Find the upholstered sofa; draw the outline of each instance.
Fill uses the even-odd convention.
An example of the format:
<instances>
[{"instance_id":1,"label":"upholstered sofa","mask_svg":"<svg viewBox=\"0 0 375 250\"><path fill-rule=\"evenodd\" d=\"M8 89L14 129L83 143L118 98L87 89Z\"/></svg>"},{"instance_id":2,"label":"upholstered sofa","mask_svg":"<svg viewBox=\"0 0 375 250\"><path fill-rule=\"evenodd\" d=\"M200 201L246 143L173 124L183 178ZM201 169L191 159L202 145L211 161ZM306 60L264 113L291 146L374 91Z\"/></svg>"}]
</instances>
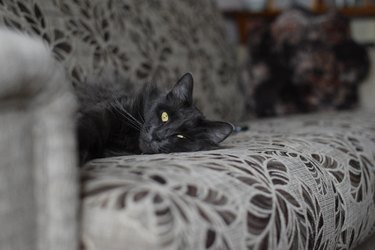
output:
<instances>
[{"instance_id":1,"label":"upholstered sofa","mask_svg":"<svg viewBox=\"0 0 375 250\"><path fill-rule=\"evenodd\" d=\"M213 2L188 0L169 1L141 0L0 0L0 21L11 30L21 30L14 36L22 36L26 43L12 42L10 32L1 33L0 46L0 153L1 157L0 178L0 249L86 250L207 249L352 249L367 240L375 229L375 112L361 110L312 114L243 122L248 115L244 108L245 98L234 51L226 42L222 19ZM75 104L71 86L111 78L130 92L151 81L167 87L172 85L183 72L192 72L195 80L194 99L207 117L223 119L238 124L247 124L250 130L234 134L227 139L218 150L187 153L144 155L131 155L93 160L81 167L77 165L74 135L74 116ZM51 61L51 67L27 71L27 65L37 64L44 50L27 50L36 40L23 34L40 38L49 45L56 60ZM50 78L34 77L47 70L55 70ZM56 70L57 60L63 70ZM4 40L13 46L4 46ZM373 249L370 241L366 247Z\"/></svg>"}]
</instances>

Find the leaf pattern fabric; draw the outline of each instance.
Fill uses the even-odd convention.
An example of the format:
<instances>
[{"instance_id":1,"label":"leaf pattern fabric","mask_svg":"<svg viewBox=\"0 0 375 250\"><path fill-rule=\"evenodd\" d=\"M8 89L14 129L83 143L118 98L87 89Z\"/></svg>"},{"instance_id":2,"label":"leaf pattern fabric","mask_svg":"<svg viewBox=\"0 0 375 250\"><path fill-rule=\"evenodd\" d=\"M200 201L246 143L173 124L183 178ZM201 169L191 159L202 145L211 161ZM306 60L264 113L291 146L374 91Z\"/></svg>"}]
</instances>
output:
<instances>
[{"instance_id":1,"label":"leaf pattern fabric","mask_svg":"<svg viewBox=\"0 0 375 250\"><path fill-rule=\"evenodd\" d=\"M134 0L0 0L0 23L8 27L30 33L41 37L51 46L56 58L64 64L69 77L73 84L80 84L93 81L100 82L113 81L123 86L129 93L140 88L144 84L150 82L169 88L186 72L190 72L194 75L195 83L194 95L198 106L209 118L237 120L243 116L244 98L239 88L239 75L234 51L226 41L223 21L213 1L180 0L176 1Z\"/></svg>"},{"instance_id":2,"label":"leaf pattern fabric","mask_svg":"<svg viewBox=\"0 0 375 250\"><path fill-rule=\"evenodd\" d=\"M349 112L290 117L251 122L249 131L231 136L219 150L188 153L130 156L93 160L82 169L83 229L83 243L86 249L120 249L125 244L136 242L131 249L228 249L232 250L251 249L352 249L374 232L375 218L375 124L374 113L358 112Z\"/></svg>"},{"instance_id":3,"label":"leaf pattern fabric","mask_svg":"<svg viewBox=\"0 0 375 250\"><path fill-rule=\"evenodd\" d=\"M88 164L81 170L82 190L82 249L99 249L195 249L351 249L374 232L375 186L374 168L375 162L374 113L340 113L254 122L250 124L250 131L230 137L220 150L190 153L128 156L96 160ZM191 71L195 78L195 96L202 111L211 118L240 119L244 100L238 84L238 73L234 54L225 41L222 20L212 1L180 0L176 1L130 0L0 0L0 23L8 27L42 37L51 47L57 60L62 62L72 83L78 85L88 81L106 79L110 76L130 91L138 88L144 83L152 81L167 87L172 85L181 74Z\"/></svg>"}]
</instances>

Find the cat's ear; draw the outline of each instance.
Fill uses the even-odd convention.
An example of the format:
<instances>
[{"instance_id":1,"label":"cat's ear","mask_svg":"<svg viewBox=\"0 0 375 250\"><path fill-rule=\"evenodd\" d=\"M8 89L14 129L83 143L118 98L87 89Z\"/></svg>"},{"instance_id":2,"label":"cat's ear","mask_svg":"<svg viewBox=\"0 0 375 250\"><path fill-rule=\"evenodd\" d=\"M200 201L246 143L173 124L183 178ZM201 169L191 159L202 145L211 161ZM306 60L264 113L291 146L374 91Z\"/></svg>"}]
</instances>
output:
<instances>
[{"instance_id":1,"label":"cat's ear","mask_svg":"<svg viewBox=\"0 0 375 250\"><path fill-rule=\"evenodd\" d=\"M192 104L193 82L193 78L191 74L190 73L186 73L181 77L172 89L168 94L167 97L177 99L181 102L190 105Z\"/></svg>"},{"instance_id":2,"label":"cat's ear","mask_svg":"<svg viewBox=\"0 0 375 250\"><path fill-rule=\"evenodd\" d=\"M206 130L208 134L207 134L209 139L216 144L220 143L221 142L225 139L232 133L234 129L233 125L229 123L218 121L211 121L205 120L202 125L205 130Z\"/></svg>"}]
</instances>

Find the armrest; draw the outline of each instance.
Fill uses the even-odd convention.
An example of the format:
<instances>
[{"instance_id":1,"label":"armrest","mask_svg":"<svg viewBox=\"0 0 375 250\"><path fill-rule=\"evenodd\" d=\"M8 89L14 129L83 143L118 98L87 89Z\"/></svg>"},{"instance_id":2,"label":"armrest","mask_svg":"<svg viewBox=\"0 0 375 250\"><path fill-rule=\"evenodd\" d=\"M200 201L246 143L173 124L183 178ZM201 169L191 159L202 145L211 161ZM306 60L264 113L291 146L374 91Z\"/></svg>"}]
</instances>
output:
<instances>
[{"instance_id":1,"label":"armrest","mask_svg":"<svg viewBox=\"0 0 375 250\"><path fill-rule=\"evenodd\" d=\"M76 159L74 132L74 120L75 100L71 90L71 84L65 77L62 67L53 59L50 49L42 40L9 30L0 29L0 156L1 160L0 173L0 249L77 249L78 243L78 177Z\"/></svg>"}]
</instances>

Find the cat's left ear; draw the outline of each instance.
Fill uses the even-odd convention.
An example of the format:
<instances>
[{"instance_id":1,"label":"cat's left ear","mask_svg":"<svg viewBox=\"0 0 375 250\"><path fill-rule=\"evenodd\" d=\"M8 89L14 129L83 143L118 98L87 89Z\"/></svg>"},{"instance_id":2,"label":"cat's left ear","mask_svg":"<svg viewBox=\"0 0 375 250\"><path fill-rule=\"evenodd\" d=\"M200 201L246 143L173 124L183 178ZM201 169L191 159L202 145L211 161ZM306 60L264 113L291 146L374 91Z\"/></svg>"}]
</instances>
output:
<instances>
[{"instance_id":1,"label":"cat's left ear","mask_svg":"<svg viewBox=\"0 0 375 250\"><path fill-rule=\"evenodd\" d=\"M221 142L225 139L233 132L234 128L230 123L218 121L211 121L205 120L203 123L203 127L204 127L208 134L209 139L216 144L220 143Z\"/></svg>"},{"instance_id":2,"label":"cat's left ear","mask_svg":"<svg viewBox=\"0 0 375 250\"><path fill-rule=\"evenodd\" d=\"M181 102L190 105L192 104L193 82L193 78L191 74L192 73L186 73L181 77L172 89L168 94L167 97L170 98L175 98L179 100Z\"/></svg>"}]
</instances>

